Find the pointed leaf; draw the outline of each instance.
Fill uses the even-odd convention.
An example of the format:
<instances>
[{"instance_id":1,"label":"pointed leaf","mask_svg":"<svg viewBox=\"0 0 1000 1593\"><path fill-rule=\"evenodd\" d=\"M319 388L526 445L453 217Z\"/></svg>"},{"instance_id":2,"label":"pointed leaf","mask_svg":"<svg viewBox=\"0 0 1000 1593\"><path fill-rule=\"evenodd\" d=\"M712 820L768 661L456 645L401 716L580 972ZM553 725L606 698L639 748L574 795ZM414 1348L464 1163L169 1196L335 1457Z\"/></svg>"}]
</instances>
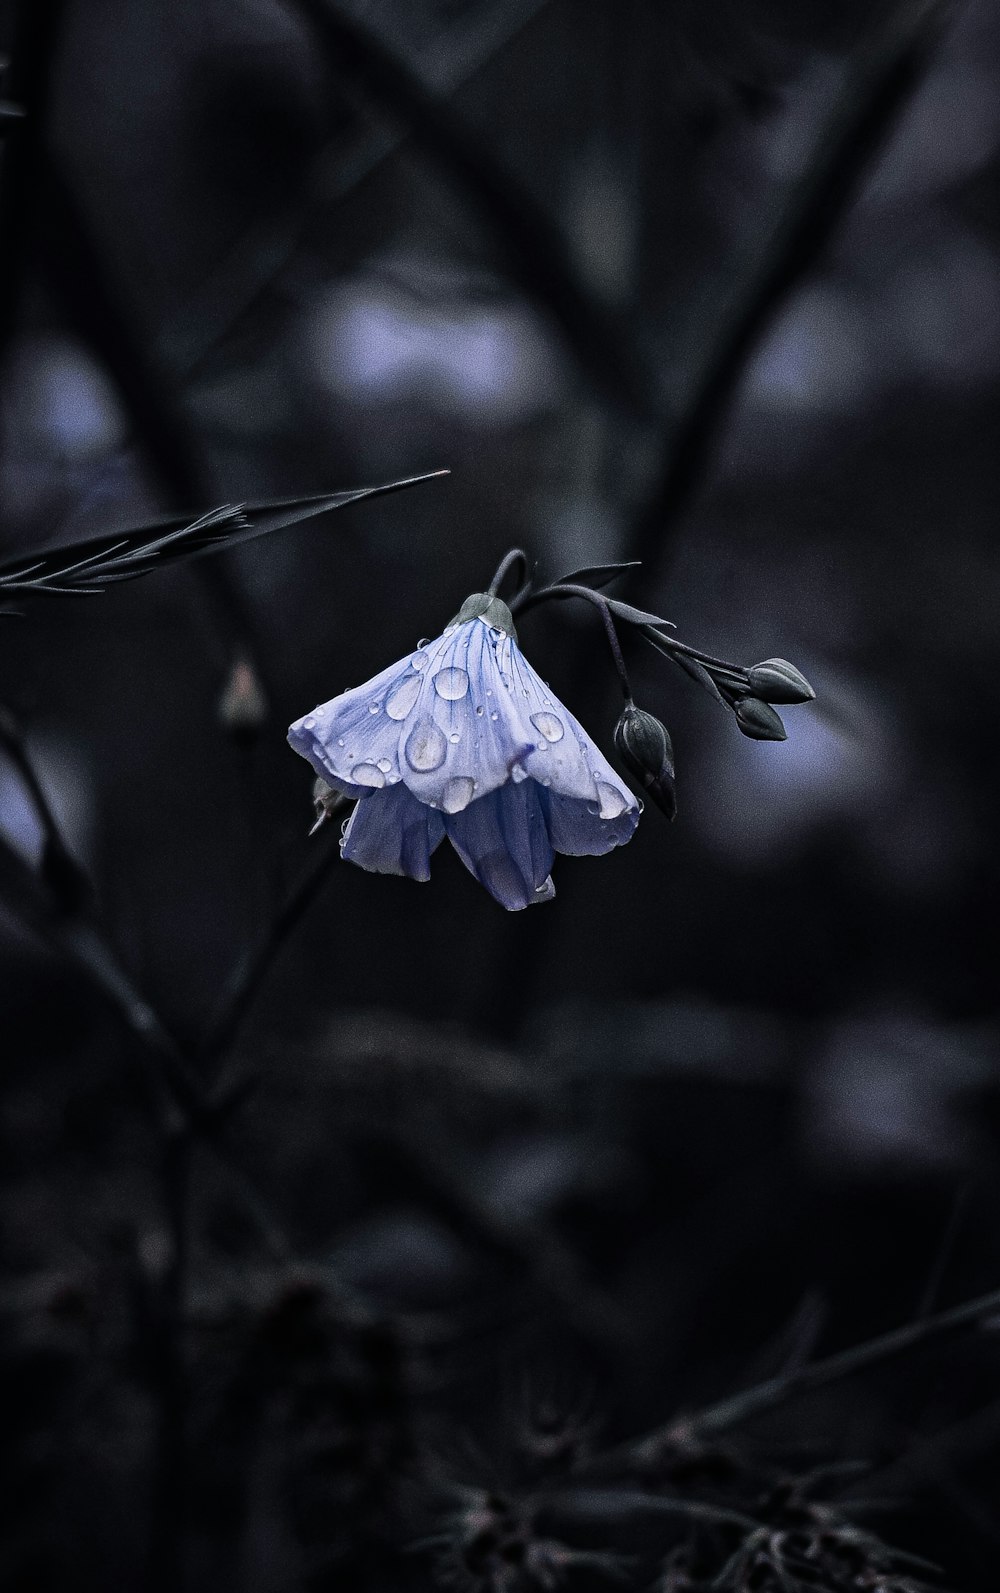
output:
<instances>
[{"instance_id":1,"label":"pointed leaf","mask_svg":"<svg viewBox=\"0 0 1000 1593\"><path fill-rule=\"evenodd\" d=\"M395 492L448 473L443 470L372 487L304 497L273 500L251 505L226 505L192 520L176 515L135 528L55 548L0 564L0 592L71 594L100 592L106 585L141 576L168 563L190 559L242 543L363 499Z\"/></svg>"},{"instance_id":2,"label":"pointed leaf","mask_svg":"<svg viewBox=\"0 0 1000 1593\"><path fill-rule=\"evenodd\" d=\"M616 617L630 623L638 625L653 625L674 627L674 622L641 610L621 601L608 598L606 602L608 607Z\"/></svg>"},{"instance_id":3,"label":"pointed leaf","mask_svg":"<svg viewBox=\"0 0 1000 1593\"><path fill-rule=\"evenodd\" d=\"M620 563L615 563L586 567L560 577L556 584L570 584L587 585L595 589L600 589L609 584L623 572L640 566L641 561L628 561Z\"/></svg>"}]
</instances>

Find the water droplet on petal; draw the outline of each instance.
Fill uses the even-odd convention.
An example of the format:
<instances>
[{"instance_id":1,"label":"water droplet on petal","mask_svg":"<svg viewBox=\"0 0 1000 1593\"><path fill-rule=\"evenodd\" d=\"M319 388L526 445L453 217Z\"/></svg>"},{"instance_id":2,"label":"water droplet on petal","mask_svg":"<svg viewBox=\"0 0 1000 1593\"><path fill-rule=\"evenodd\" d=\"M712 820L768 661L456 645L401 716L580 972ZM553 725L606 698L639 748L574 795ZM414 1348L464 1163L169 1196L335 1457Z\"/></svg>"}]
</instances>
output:
<instances>
[{"instance_id":1,"label":"water droplet on petal","mask_svg":"<svg viewBox=\"0 0 1000 1593\"><path fill-rule=\"evenodd\" d=\"M541 711L531 716L531 724L550 742L557 742L563 738L564 728L562 721L553 713Z\"/></svg>"},{"instance_id":2,"label":"water droplet on petal","mask_svg":"<svg viewBox=\"0 0 1000 1593\"><path fill-rule=\"evenodd\" d=\"M477 716L483 716L484 710L482 705L478 705L475 711Z\"/></svg>"},{"instance_id":3,"label":"water droplet on petal","mask_svg":"<svg viewBox=\"0 0 1000 1593\"><path fill-rule=\"evenodd\" d=\"M528 772L520 763L516 762L511 766L511 778L514 783L520 783L528 778Z\"/></svg>"},{"instance_id":4,"label":"water droplet on petal","mask_svg":"<svg viewBox=\"0 0 1000 1593\"><path fill-rule=\"evenodd\" d=\"M343 747L345 744L344 738L340 737L342 738L338 738L338 743L337 741L338 746Z\"/></svg>"},{"instance_id":5,"label":"water droplet on petal","mask_svg":"<svg viewBox=\"0 0 1000 1593\"><path fill-rule=\"evenodd\" d=\"M392 769L392 763L388 758L378 759L376 767L384 774L389 774Z\"/></svg>"},{"instance_id":6,"label":"water droplet on petal","mask_svg":"<svg viewBox=\"0 0 1000 1593\"><path fill-rule=\"evenodd\" d=\"M304 718L303 723L303 727L308 731L314 730L316 725L316 718L312 714Z\"/></svg>"},{"instance_id":7,"label":"water droplet on petal","mask_svg":"<svg viewBox=\"0 0 1000 1593\"><path fill-rule=\"evenodd\" d=\"M452 744L458 744L461 738L459 732L455 731L450 734L449 739Z\"/></svg>"},{"instance_id":8,"label":"water droplet on petal","mask_svg":"<svg viewBox=\"0 0 1000 1593\"><path fill-rule=\"evenodd\" d=\"M418 651L411 656L410 665L414 670L421 671L426 667L428 660L427 654L422 651Z\"/></svg>"},{"instance_id":9,"label":"water droplet on petal","mask_svg":"<svg viewBox=\"0 0 1000 1593\"><path fill-rule=\"evenodd\" d=\"M471 778L463 776L457 776L448 780L442 794L441 805L445 812L452 814L462 811L472 800L475 788L475 784Z\"/></svg>"},{"instance_id":10,"label":"water droplet on petal","mask_svg":"<svg viewBox=\"0 0 1000 1593\"><path fill-rule=\"evenodd\" d=\"M493 712L490 717L492 721L497 721L499 716L497 712Z\"/></svg>"},{"instance_id":11,"label":"water droplet on petal","mask_svg":"<svg viewBox=\"0 0 1000 1593\"><path fill-rule=\"evenodd\" d=\"M351 777L354 783L360 785L377 789L385 785L385 775L374 763L362 762L355 765L351 772Z\"/></svg>"},{"instance_id":12,"label":"water droplet on petal","mask_svg":"<svg viewBox=\"0 0 1000 1593\"><path fill-rule=\"evenodd\" d=\"M600 818L605 819L613 819L623 813L629 806L628 798L618 789L598 780L596 784L598 796L600 800Z\"/></svg>"},{"instance_id":13,"label":"water droplet on petal","mask_svg":"<svg viewBox=\"0 0 1000 1593\"><path fill-rule=\"evenodd\" d=\"M447 743L444 734L434 722L428 719L421 719L414 727L407 738L404 749L406 758L412 768L418 772L429 772L439 767L444 761L447 750Z\"/></svg>"},{"instance_id":14,"label":"water droplet on petal","mask_svg":"<svg viewBox=\"0 0 1000 1593\"><path fill-rule=\"evenodd\" d=\"M369 713L376 716L380 711L380 704L377 702L373 702L369 704Z\"/></svg>"},{"instance_id":15,"label":"water droplet on petal","mask_svg":"<svg viewBox=\"0 0 1000 1593\"><path fill-rule=\"evenodd\" d=\"M486 695L488 696L492 696L493 692L491 688L487 688L487 692Z\"/></svg>"},{"instance_id":16,"label":"water droplet on petal","mask_svg":"<svg viewBox=\"0 0 1000 1593\"><path fill-rule=\"evenodd\" d=\"M469 688L469 675L464 669L455 667L442 669L434 677L434 686L438 695L447 700L458 700L465 696Z\"/></svg>"},{"instance_id":17,"label":"water droplet on petal","mask_svg":"<svg viewBox=\"0 0 1000 1593\"><path fill-rule=\"evenodd\" d=\"M393 689L386 702L386 713L393 720L403 720L412 709L420 692L422 683L419 674L406 675Z\"/></svg>"}]
</instances>

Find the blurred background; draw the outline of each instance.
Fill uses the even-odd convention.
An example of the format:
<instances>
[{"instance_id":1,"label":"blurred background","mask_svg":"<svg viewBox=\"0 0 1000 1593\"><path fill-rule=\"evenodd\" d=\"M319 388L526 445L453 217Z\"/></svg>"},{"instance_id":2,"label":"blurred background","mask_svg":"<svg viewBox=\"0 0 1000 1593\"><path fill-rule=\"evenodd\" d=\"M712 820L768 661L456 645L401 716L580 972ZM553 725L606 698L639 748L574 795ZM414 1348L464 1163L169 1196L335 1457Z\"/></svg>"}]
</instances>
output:
<instances>
[{"instance_id":1,"label":"blurred background","mask_svg":"<svg viewBox=\"0 0 1000 1593\"><path fill-rule=\"evenodd\" d=\"M649 1498L726 1502L768 1525L823 1467L867 1463L814 1486L859 1528L944 1567L944 1587L993 1590L1000 1532L1000 1354L990 1330L927 1346L801 1397L693 1456L675 1436L656 1474L601 1470L603 1452L764 1379L1000 1285L997 796L1000 17L987 0L875 7L843 0L172 0L5 0L0 188L0 560L216 505L336 491L447 468L452 474L96 596L38 598L0 616L0 698L24 734L0 756L3 847L39 879L52 856L28 764L93 895L55 885L34 913L0 889L0 1332L9 1525L0 1555L3 1588L465 1589L630 1588L905 1592L933 1574L822 1542L811 1579L740 1556L742 1528L655 1511ZM545 573L641 557L620 595L675 621L682 640L727 659L791 658L819 698L787 713L787 743L754 743L693 683L629 634L636 695L675 739L679 816L672 827L652 808L620 854L557 863L557 900L537 915L506 915L443 848L427 886L342 866L328 832L311 840L311 773L284 743L287 723L432 637L515 544ZM606 751L619 705L597 616L552 604L524 618L521 647ZM162 1102L171 1067L197 1079L216 1105L195 1130ZM542 1520L538 1477L580 1493L571 1522Z\"/></svg>"}]
</instances>

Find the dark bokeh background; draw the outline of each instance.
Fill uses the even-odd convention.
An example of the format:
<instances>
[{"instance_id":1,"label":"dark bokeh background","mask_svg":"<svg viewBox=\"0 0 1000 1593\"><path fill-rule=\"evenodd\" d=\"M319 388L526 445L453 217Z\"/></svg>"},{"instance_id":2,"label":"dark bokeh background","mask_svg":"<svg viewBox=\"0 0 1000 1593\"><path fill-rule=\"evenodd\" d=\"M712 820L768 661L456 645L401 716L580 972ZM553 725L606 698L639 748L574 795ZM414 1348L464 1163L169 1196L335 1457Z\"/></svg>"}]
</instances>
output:
<instances>
[{"instance_id":1,"label":"dark bokeh background","mask_svg":"<svg viewBox=\"0 0 1000 1593\"><path fill-rule=\"evenodd\" d=\"M620 1474L568 1526L537 1515L540 1429L555 1429L559 1486L601 1471L594 1454L763 1378L1000 1285L996 803L997 781L1000 20L988 0L965 0L924 38L918 5L671 0L338 0L25 0L0 7L10 66L0 91L29 113L9 126L0 169L0 557L141 523L161 513L357 486L448 467L450 476L86 599L50 597L0 620L0 685L66 840L97 889L84 914L227 1112L195 1136L165 1137L149 1082L162 1064L97 986L93 947L0 903L0 1245L6 1588L590 1588L615 1569L626 1586L678 1593L714 1585L740 1533L623 1504L627 1491L718 1502L776 1521L775 1490L827 1464L870 1462L875 1474L816 1484L881 1537L943 1565L945 1586L992 1591L1000 1530L1000 1360L990 1331L913 1350L738 1428L725 1455ZM427 886L321 863L336 841L309 841L311 773L284 743L286 723L434 635L515 543L547 573L641 555L621 595L676 620L681 638L725 658L790 657L817 687L817 705L789 710L786 744L753 743L690 681L628 637L638 698L671 727L679 765L676 825L649 808L630 847L604 860L559 860L554 905L508 917L443 849ZM554 604L524 619L521 646L595 736L609 746L617 693L595 615ZM318 865L320 886L282 937L223 1056L204 1042L241 962L263 945L294 883ZM39 868L44 835L17 759L0 761L0 827L14 851ZM857 1565L789 1585L903 1593L861 1550ZM783 1585L748 1563L716 1585L766 1593ZM699 417L713 352L732 353Z\"/></svg>"}]
</instances>

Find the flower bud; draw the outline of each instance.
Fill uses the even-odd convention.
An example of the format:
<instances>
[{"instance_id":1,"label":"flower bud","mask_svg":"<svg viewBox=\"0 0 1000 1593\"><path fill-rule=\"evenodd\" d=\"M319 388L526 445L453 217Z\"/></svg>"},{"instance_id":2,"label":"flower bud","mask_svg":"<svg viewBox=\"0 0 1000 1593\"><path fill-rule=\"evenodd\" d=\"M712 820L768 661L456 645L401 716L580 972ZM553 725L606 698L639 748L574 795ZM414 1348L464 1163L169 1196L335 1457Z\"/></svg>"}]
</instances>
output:
<instances>
[{"instance_id":1,"label":"flower bud","mask_svg":"<svg viewBox=\"0 0 1000 1593\"><path fill-rule=\"evenodd\" d=\"M787 733L780 717L767 703L753 696L748 696L738 701L734 706L734 712L739 727L743 734L754 740L781 741L787 739Z\"/></svg>"},{"instance_id":2,"label":"flower bud","mask_svg":"<svg viewBox=\"0 0 1000 1593\"><path fill-rule=\"evenodd\" d=\"M751 666L746 672L751 692L766 703L795 704L815 700L815 692L800 671L787 661L779 658L773 658Z\"/></svg>"},{"instance_id":3,"label":"flower bud","mask_svg":"<svg viewBox=\"0 0 1000 1593\"><path fill-rule=\"evenodd\" d=\"M651 799L670 820L676 816L675 773L671 738L662 723L649 713L630 704L623 711L614 731L615 745L622 763L640 782Z\"/></svg>"},{"instance_id":4,"label":"flower bud","mask_svg":"<svg viewBox=\"0 0 1000 1593\"><path fill-rule=\"evenodd\" d=\"M253 665L245 656L238 656L234 661L227 682L219 700L218 711L221 722L236 741L251 741L267 720L268 705Z\"/></svg>"}]
</instances>

